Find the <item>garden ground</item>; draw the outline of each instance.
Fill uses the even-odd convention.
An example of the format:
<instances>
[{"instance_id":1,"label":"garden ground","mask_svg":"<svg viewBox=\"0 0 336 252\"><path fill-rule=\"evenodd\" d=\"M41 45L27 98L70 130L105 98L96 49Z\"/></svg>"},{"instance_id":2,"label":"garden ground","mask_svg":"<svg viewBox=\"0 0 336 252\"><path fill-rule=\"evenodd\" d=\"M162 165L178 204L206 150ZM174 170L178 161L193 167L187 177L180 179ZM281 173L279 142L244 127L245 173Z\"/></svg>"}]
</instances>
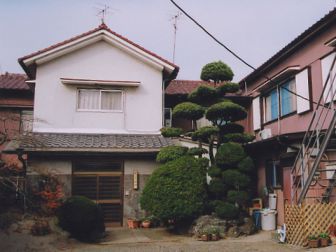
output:
<instances>
[{"instance_id":1,"label":"garden ground","mask_svg":"<svg viewBox=\"0 0 336 252\"><path fill-rule=\"evenodd\" d=\"M0 232L0 251L12 252L13 251L68 251L89 252L94 251L114 251L129 252L134 251L138 252L149 251L165 251L169 252L186 251L191 251L195 252L202 251L218 251L261 252L278 251L284 252L295 251L299 252L308 251L316 251L288 245L280 244L271 239L271 232L260 232L252 236L236 238L229 238L214 242L203 242L187 236L171 234L162 228L152 229L142 229L132 230L125 228L112 228L107 230L108 234L103 243L97 244L89 244L81 243L73 239L69 239L64 232L54 232L48 235L40 237L32 236L28 231L23 228L19 230L17 225L9 229L7 233ZM316 250L322 252L335 251L335 246Z\"/></svg>"}]
</instances>

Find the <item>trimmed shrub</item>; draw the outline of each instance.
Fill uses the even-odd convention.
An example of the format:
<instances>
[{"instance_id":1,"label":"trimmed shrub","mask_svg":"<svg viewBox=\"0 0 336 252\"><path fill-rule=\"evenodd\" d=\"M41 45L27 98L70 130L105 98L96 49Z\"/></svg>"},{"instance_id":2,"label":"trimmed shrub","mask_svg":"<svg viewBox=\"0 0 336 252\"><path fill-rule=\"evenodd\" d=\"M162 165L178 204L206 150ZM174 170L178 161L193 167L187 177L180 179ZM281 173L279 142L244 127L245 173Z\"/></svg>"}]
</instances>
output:
<instances>
[{"instance_id":1,"label":"trimmed shrub","mask_svg":"<svg viewBox=\"0 0 336 252\"><path fill-rule=\"evenodd\" d=\"M202 85L198 87L198 88L188 95L188 99L192 102L194 102L198 104L207 104L212 101L213 101L217 94L216 89L210 86L206 85Z\"/></svg>"},{"instance_id":2,"label":"trimmed shrub","mask_svg":"<svg viewBox=\"0 0 336 252\"><path fill-rule=\"evenodd\" d=\"M223 102L217 103L208 108L208 109L205 114L206 118L211 121L218 124L216 120L223 120L226 122L233 122L241 120L247 117L247 113L245 109L245 108L237 104L230 101L225 101Z\"/></svg>"},{"instance_id":3,"label":"trimmed shrub","mask_svg":"<svg viewBox=\"0 0 336 252\"><path fill-rule=\"evenodd\" d=\"M234 123L227 123L227 124L219 126L220 130L220 134L223 135L231 133L243 133L244 131L244 127L241 125Z\"/></svg>"},{"instance_id":4,"label":"trimmed shrub","mask_svg":"<svg viewBox=\"0 0 336 252\"><path fill-rule=\"evenodd\" d=\"M203 148L195 147L193 147L189 149L187 153L189 155L193 156L197 156L201 155L206 154L208 153L207 149Z\"/></svg>"},{"instance_id":5,"label":"trimmed shrub","mask_svg":"<svg viewBox=\"0 0 336 252\"><path fill-rule=\"evenodd\" d=\"M242 188L244 188L248 186L250 182L250 180L248 176L242 173L237 170L230 169L223 172L222 175L224 183L237 189Z\"/></svg>"},{"instance_id":6,"label":"trimmed shrub","mask_svg":"<svg viewBox=\"0 0 336 252\"><path fill-rule=\"evenodd\" d=\"M226 202L220 201L216 201L215 208L215 212L218 217L225 219L234 219L238 217L239 215L239 209L233 204Z\"/></svg>"},{"instance_id":7,"label":"trimmed shrub","mask_svg":"<svg viewBox=\"0 0 336 252\"><path fill-rule=\"evenodd\" d=\"M243 159L243 160L239 162L237 167L240 172L246 173L250 173L252 171L254 167L254 163L251 157L247 156L247 157Z\"/></svg>"},{"instance_id":8,"label":"trimmed shrub","mask_svg":"<svg viewBox=\"0 0 336 252\"><path fill-rule=\"evenodd\" d=\"M154 171L145 186L140 199L140 203L142 208L165 222L172 221L182 223L183 221L193 219L202 213L204 208L204 203L207 199L206 186L206 170L205 161L189 156L185 156L160 166L159 168Z\"/></svg>"},{"instance_id":9,"label":"trimmed shrub","mask_svg":"<svg viewBox=\"0 0 336 252\"><path fill-rule=\"evenodd\" d=\"M243 148L240 144L231 142L229 142L221 145L218 150L216 154L216 163L219 165L228 167L235 165L246 156L246 155Z\"/></svg>"},{"instance_id":10,"label":"trimmed shrub","mask_svg":"<svg viewBox=\"0 0 336 252\"><path fill-rule=\"evenodd\" d=\"M95 242L102 238L104 234L105 230L103 215L101 208L91 200L83 196L72 196L66 200L62 206L58 209L58 213L57 215L59 222L60 227L69 232L72 236L81 241L90 242Z\"/></svg>"},{"instance_id":11,"label":"trimmed shrub","mask_svg":"<svg viewBox=\"0 0 336 252\"><path fill-rule=\"evenodd\" d=\"M251 134L245 133L230 133L225 135L224 135L222 139L223 142L230 142L243 143L247 143L252 141L253 139L254 141L255 136Z\"/></svg>"},{"instance_id":12,"label":"trimmed shrub","mask_svg":"<svg viewBox=\"0 0 336 252\"><path fill-rule=\"evenodd\" d=\"M209 192L217 196L217 197L220 196L226 195L225 194L227 190L227 188L226 186L221 179L213 178L212 178L208 186L208 188Z\"/></svg>"},{"instance_id":13,"label":"trimmed shrub","mask_svg":"<svg viewBox=\"0 0 336 252\"><path fill-rule=\"evenodd\" d=\"M249 196L247 192L243 191L239 191L230 190L227 194L227 201L232 204L237 203L240 205L245 205L247 202L249 198Z\"/></svg>"},{"instance_id":14,"label":"trimmed shrub","mask_svg":"<svg viewBox=\"0 0 336 252\"><path fill-rule=\"evenodd\" d=\"M218 127L212 126L206 126L199 129L192 134L192 139L195 140L208 141L209 138L214 135L218 133L219 131Z\"/></svg>"},{"instance_id":15,"label":"trimmed shrub","mask_svg":"<svg viewBox=\"0 0 336 252\"><path fill-rule=\"evenodd\" d=\"M169 127L165 127L160 130L162 135L162 136L167 137L179 137L183 132L184 131L180 128Z\"/></svg>"},{"instance_id":16,"label":"trimmed shrub","mask_svg":"<svg viewBox=\"0 0 336 252\"><path fill-rule=\"evenodd\" d=\"M238 83L228 82L224 84L219 86L219 88L218 86L216 90L218 94L219 95L225 95L227 93L235 93L240 90L240 87Z\"/></svg>"},{"instance_id":17,"label":"trimmed shrub","mask_svg":"<svg viewBox=\"0 0 336 252\"><path fill-rule=\"evenodd\" d=\"M169 146L161 148L161 149L156 158L156 161L160 163L165 163L170 161L175 160L187 154L188 149L187 147L177 146Z\"/></svg>"},{"instance_id":18,"label":"trimmed shrub","mask_svg":"<svg viewBox=\"0 0 336 252\"><path fill-rule=\"evenodd\" d=\"M202 70L200 78L205 81L213 81L217 83L217 82L226 81L230 81L232 80L234 75L233 72L230 67L221 61L216 61L218 62L214 62L206 64L202 69Z\"/></svg>"},{"instance_id":19,"label":"trimmed shrub","mask_svg":"<svg viewBox=\"0 0 336 252\"><path fill-rule=\"evenodd\" d=\"M197 120L203 117L205 110L204 108L197 104L190 102L184 102L175 106L172 113L173 117L178 118L182 118L190 120Z\"/></svg>"},{"instance_id":20,"label":"trimmed shrub","mask_svg":"<svg viewBox=\"0 0 336 252\"><path fill-rule=\"evenodd\" d=\"M216 166L213 166L209 168L208 171L208 175L213 178L218 177L220 177L221 176L222 170Z\"/></svg>"}]
</instances>

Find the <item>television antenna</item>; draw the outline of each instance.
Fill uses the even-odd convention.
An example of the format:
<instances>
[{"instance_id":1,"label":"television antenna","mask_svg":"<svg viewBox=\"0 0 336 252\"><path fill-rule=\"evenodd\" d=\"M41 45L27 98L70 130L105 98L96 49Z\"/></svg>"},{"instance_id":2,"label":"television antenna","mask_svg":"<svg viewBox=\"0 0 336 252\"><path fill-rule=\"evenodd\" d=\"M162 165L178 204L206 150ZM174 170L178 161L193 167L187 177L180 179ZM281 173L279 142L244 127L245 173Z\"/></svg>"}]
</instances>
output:
<instances>
[{"instance_id":1,"label":"television antenna","mask_svg":"<svg viewBox=\"0 0 336 252\"><path fill-rule=\"evenodd\" d=\"M182 14L179 10L177 13L173 15L170 19L170 21L173 21L174 37L173 54L173 63L175 63L175 59L176 45L176 41L178 25L178 20L181 18Z\"/></svg>"},{"instance_id":2,"label":"television antenna","mask_svg":"<svg viewBox=\"0 0 336 252\"><path fill-rule=\"evenodd\" d=\"M107 15L111 13L110 8L111 10L110 6L109 6L105 4L96 4L100 6L98 7L94 7L97 11L96 17L97 16L99 16L102 24L106 23L105 22L105 19Z\"/></svg>"}]
</instances>

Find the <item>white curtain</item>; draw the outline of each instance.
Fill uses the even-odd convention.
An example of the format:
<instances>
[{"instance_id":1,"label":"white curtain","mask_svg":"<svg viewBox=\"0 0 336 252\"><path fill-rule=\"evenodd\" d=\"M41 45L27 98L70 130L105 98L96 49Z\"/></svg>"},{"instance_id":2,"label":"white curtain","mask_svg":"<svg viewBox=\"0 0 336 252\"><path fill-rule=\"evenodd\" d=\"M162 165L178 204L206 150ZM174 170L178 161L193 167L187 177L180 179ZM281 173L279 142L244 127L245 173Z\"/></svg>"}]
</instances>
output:
<instances>
[{"instance_id":1,"label":"white curtain","mask_svg":"<svg viewBox=\"0 0 336 252\"><path fill-rule=\"evenodd\" d=\"M78 109L98 110L99 110L99 102L100 92L97 90L79 90L78 105Z\"/></svg>"},{"instance_id":2,"label":"white curtain","mask_svg":"<svg viewBox=\"0 0 336 252\"><path fill-rule=\"evenodd\" d=\"M117 91L117 92L102 91L101 94L101 109L104 110L122 110L122 92Z\"/></svg>"}]
</instances>

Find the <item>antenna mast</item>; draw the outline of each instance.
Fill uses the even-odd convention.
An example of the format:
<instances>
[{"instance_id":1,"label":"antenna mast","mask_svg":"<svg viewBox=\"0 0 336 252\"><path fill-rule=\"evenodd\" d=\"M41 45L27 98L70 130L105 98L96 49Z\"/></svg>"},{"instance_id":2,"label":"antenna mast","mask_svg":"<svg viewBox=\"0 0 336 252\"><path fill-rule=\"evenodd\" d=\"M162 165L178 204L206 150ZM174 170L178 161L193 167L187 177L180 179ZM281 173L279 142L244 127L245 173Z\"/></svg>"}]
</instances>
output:
<instances>
[{"instance_id":1,"label":"antenna mast","mask_svg":"<svg viewBox=\"0 0 336 252\"><path fill-rule=\"evenodd\" d=\"M104 24L105 22L105 18L108 12L109 7L110 8L109 6L105 4L105 5L100 8L97 9L99 10L96 16L100 16L101 18L101 23Z\"/></svg>"},{"instance_id":2,"label":"antenna mast","mask_svg":"<svg viewBox=\"0 0 336 252\"><path fill-rule=\"evenodd\" d=\"M173 63L175 63L175 57L176 45L177 29L178 29L177 27L178 21L182 14L181 12L176 12L178 13L174 15L170 20L173 20L174 37L173 52Z\"/></svg>"}]
</instances>

